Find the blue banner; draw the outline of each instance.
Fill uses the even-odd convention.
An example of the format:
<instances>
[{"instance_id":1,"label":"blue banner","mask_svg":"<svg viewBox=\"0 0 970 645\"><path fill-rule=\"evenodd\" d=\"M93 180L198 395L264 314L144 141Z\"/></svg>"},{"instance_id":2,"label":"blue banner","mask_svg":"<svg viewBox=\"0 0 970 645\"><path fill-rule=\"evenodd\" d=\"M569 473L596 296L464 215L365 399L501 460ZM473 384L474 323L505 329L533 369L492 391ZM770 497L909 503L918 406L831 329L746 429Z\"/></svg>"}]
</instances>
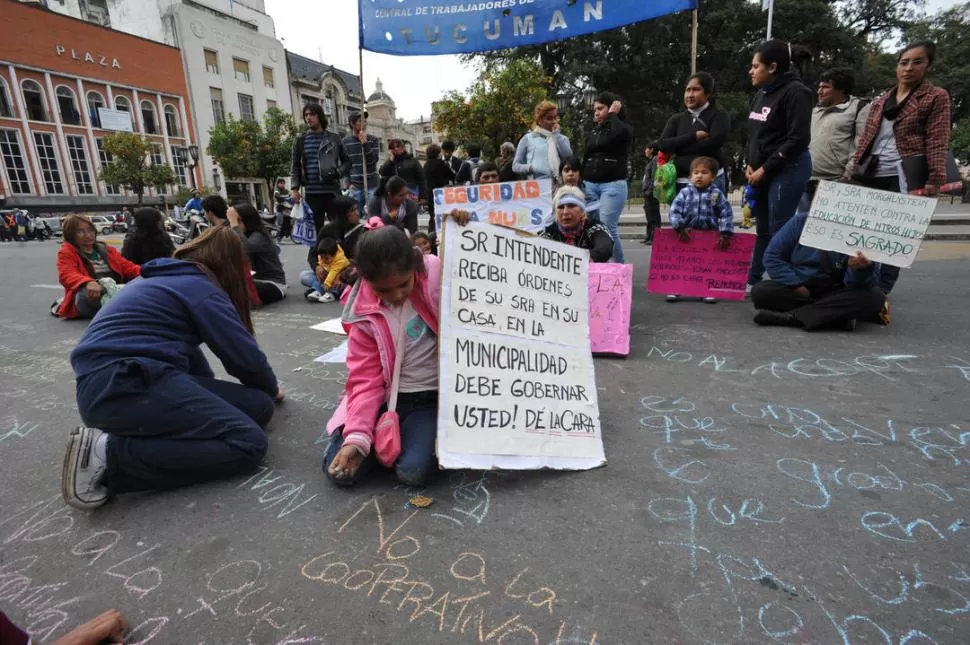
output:
<instances>
[{"instance_id":1,"label":"blue banner","mask_svg":"<svg viewBox=\"0 0 970 645\"><path fill-rule=\"evenodd\" d=\"M672 13L696 8L698 0L359 0L361 47L370 51L399 55L426 55L468 53L546 43L615 28Z\"/></svg>"}]
</instances>

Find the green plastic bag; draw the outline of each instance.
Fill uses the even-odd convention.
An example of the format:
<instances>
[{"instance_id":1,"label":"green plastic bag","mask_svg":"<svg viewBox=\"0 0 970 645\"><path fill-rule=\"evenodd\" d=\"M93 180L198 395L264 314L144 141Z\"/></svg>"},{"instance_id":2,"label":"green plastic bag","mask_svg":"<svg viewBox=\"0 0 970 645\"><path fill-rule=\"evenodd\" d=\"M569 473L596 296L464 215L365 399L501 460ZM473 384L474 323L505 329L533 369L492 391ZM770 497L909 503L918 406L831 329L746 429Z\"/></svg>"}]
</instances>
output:
<instances>
[{"instance_id":1,"label":"green plastic bag","mask_svg":"<svg viewBox=\"0 0 970 645\"><path fill-rule=\"evenodd\" d=\"M677 170L671 159L657 168L654 179L654 196L661 204L671 204L677 194Z\"/></svg>"}]
</instances>

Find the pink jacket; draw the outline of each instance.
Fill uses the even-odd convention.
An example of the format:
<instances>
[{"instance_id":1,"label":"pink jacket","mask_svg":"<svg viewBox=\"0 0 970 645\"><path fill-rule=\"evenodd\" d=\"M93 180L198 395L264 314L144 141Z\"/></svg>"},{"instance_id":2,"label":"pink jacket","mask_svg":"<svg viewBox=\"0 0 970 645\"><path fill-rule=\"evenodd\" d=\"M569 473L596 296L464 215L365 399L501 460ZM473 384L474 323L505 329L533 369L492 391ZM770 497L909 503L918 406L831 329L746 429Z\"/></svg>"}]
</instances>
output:
<instances>
[{"instance_id":1,"label":"pink jacket","mask_svg":"<svg viewBox=\"0 0 970 645\"><path fill-rule=\"evenodd\" d=\"M344 445L356 445L369 455L373 441L375 426L381 406L388 400L396 351L393 332L381 307L381 302L364 279L359 279L346 301L341 321L348 334L347 366L348 374L345 393L336 411L327 424L329 435L343 425ZM415 310L437 336L439 330L439 308L441 268L439 259L433 255L424 255L425 273L418 275L409 300Z\"/></svg>"}]
</instances>

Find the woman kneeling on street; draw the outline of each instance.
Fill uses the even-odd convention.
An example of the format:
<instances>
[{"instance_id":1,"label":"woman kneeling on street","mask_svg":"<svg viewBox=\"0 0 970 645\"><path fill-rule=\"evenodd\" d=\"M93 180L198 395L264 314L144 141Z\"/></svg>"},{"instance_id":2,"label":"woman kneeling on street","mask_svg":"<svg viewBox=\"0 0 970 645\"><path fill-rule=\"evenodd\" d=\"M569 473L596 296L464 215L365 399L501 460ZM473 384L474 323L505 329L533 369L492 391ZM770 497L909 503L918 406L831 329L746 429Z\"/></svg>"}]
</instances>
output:
<instances>
[{"instance_id":1,"label":"woman kneeling on street","mask_svg":"<svg viewBox=\"0 0 970 645\"><path fill-rule=\"evenodd\" d=\"M72 431L62 473L62 492L68 505L90 510L104 504L110 496L122 493L172 488L226 478L255 470L268 449L265 429L283 396L272 368L255 340L245 279L245 252L238 236L227 227L216 227L176 251L173 258L158 259L144 265L142 275L111 300L85 332L70 358L75 373L78 409L85 426ZM217 380L200 348L204 342L239 383Z\"/></svg>"},{"instance_id":2,"label":"woman kneeling on street","mask_svg":"<svg viewBox=\"0 0 970 645\"><path fill-rule=\"evenodd\" d=\"M79 215L68 215L63 224L63 242L57 256L58 278L66 293L54 313L59 317L67 319L82 318L92 318L100 310L106 285L122 284L139 276L139 266L127 260L113 247L97 241L97 232L92 222L86 217Z\"/></svg>"}]
</instances>

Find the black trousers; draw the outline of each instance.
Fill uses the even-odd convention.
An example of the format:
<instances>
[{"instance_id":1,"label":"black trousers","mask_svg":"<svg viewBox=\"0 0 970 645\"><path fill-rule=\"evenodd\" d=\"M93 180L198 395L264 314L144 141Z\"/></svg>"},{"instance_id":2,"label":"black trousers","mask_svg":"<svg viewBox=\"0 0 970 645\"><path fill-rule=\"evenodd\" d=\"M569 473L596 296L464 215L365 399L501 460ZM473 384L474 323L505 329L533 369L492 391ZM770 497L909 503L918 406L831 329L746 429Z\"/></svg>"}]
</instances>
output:
<instances>
[{"instance_id":1,"label":"black trousers","mask_svg":"<svg viewBox=\"0 0 970 645\"><path fill-rule=\"evenodd\" d=\"M887 295L890 293L899 277L900 267L885 265L880 265L880 279L879 288ZM891 176L889 177L875 177L866 179L862 182L866 187L893 192L900 192L900 186L898 176Z\"/></svg>"},{"instance_id":2,"label":"black trousers","mask_svg":"<svg viewBox=\"0 0 970 645\"><path fill-rule=\"evenodd\" d=\"M790 287L771 280L765 280L753 286L751 292L751 298L755 308L780 312L789 312L802 323L803 328L808 331L817 330L850 319L870 321L877 320L886 298L882 291L876 288L844 288L832 290L811 290L811 296L807 298L798 294Z\"/></svg>"},{"instance_id":3,"label":"black trousers","mask_svg":"<svg viewBox=\"0 0 970 645\"><path fill-rule=\"evenodd\" d=\"M647 226L647 231L646 238L652 240L654 232L661 228L662 224L660 208L660 202L651 196L645 196L644 201L644 208Z\"/></svg>"},{"instance_id":4,"label":"black trousers","mask_svg":"<svg viewBox=\"0 0 970 645\"><path fill-rule=\"evenodd\" d=\"M313 211L314 217L314 223L318 239L319 240L321 230L330 218L330 212L335 195L332 193L326 193L322 194L307 194L303 197L307 202ZM317 255L315 247L310 247L308 251L307 261L311 269L317 266Z\"/></svg>"}]
</instances>

